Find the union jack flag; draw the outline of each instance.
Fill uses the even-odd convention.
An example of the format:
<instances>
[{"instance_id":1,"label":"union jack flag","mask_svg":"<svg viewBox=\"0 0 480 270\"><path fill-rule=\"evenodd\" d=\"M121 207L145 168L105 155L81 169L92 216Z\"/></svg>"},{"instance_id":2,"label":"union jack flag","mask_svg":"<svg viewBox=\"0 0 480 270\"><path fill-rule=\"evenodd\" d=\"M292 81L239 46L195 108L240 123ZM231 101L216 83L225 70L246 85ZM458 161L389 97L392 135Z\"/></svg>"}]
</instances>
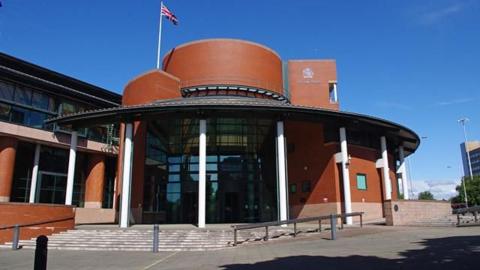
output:
<instances>
[{"instance_id":1,"label":"union jack flag","mask_svg":"<svg viewBox=\"0 0 480 270\"><path fill-rule=\"evenodd\" d=\"M175 25L179 24L178 23L178 20L176 16L162 3L161 10L161 14L163 15L170 21Z\"/></svg>"}]
</instances>

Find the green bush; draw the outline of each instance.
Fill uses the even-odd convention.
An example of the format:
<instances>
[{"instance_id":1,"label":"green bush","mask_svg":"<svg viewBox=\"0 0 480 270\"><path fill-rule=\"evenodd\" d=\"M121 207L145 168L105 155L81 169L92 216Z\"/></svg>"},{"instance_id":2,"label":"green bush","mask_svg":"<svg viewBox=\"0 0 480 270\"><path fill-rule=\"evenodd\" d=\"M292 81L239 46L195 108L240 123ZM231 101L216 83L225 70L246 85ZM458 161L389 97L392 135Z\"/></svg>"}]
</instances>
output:
<instances>
[{"instance_id":1,"label":"green bush","mask_svg":"<svg viewBox=\"0 0 480 270\"><path fill-rule=\"evenodd\" d=\"M429 191L424 191L419 193L418 198L420 200L435 200L433 194Z\"/></svg>"},{"instance_id":2,"label":"green bush","mask_svg":"<svg viewBox=\"0 0 480 270\"><path fill-rule=\"evenodd\" d=\"M480 205L480 176L474 176L473 178L471 177L466 177L465 180L465 185L467 194L468 204L470 206ZM451 201L453 202L451 203L464 203L465 201L463 184L461 182L456 188L457 192L458 192L457 196L453 197Z\"/></svg>"}]
</instances>

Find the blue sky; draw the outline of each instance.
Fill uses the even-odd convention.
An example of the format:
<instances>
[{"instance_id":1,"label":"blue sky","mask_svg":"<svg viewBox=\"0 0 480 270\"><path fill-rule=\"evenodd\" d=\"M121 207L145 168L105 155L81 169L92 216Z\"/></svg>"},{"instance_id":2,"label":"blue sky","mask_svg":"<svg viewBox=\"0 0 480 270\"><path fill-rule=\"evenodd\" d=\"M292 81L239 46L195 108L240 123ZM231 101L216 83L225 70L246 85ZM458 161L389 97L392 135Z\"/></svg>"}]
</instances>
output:
<instances>
[{"instance_id":1,"label":"blue sky","mask_svg":"<svg viewBox=\"0 0 480 270\"><path fill-rule=\"evenodd\" d=\"M196 39L224 37L245 39L265 44L279 53L283 59L334 58L337 62L341 109L377 116L404 124L426 138L417 152L410 160L411 173L416 190L431 189L441 197L448 197L460 175L460 162L459 144L463 139L463 133L456 119L465 116L470 118L467 128L470 139L480 139L480 14L480 1L457 0L405 1L307 1L259 0L203 1L172 0L164 2L179 18L180 24L176 27L164 20L162 53L179 44ZM133 77L155 66L159 0L127 1L2 0L3 5L0 9L0 51L111 90L121 92L126 82Z\"/></svg>"}]
</instances>

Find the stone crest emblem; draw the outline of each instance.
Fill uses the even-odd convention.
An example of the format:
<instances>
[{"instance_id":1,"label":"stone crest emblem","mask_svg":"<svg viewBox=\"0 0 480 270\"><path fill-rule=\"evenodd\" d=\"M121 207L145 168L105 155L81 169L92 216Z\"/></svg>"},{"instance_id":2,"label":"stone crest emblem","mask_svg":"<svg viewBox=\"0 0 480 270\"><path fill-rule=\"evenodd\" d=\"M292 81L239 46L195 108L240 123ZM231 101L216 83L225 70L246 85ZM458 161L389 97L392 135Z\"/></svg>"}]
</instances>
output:
<instances>
[{"instance_id":1,"label":"stone crest emblem","mask_svg":"<svg viewBox=\"0 0 480 270\"><path fill-rule=\"evenodd\" d=\"M308 67L304 69L303 68L302 74L303 72L303 78L306 79L312 79L314 75L314 73L312 69Z\"/></svg>"}]
</instances>

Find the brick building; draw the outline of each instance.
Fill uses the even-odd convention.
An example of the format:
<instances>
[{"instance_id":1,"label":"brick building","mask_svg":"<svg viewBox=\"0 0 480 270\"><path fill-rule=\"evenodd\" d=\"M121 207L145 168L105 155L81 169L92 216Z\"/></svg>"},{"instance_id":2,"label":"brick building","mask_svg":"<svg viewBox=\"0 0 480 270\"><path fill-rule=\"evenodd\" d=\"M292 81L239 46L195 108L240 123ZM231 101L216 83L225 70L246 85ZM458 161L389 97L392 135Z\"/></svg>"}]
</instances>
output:
<instances>
[{"instance_id":1,"label":"brick building","mask_svg":"<svg viewBox=\"0 0 480 270\"><path fill-rule=\"evenodd\" d=\"M132 223L192 223L202 227L211 223L238 223L267 221L340 212L365 211L367 220L383 217L383 202L408 195L404 158L416 150L420 142L418 135L404 126L374 117L341 111L339 105L335 60L282 60L276 52L262 45L246 41L227 39L212 39L192 42L174 48L164 57L162 69L149 71L131 80L126 86L122 96L5 55L12 65L1 64L1 93L2 119L0 130L0 200L75 205L82 222L118 222L122 228ZM41 121L32 115L27 122L18 120L16 109L45 113ZM30 89L31 101L25 103L23 88ZM39 99L36 92L48 95Z\"/></svg>"}]
</instances>

